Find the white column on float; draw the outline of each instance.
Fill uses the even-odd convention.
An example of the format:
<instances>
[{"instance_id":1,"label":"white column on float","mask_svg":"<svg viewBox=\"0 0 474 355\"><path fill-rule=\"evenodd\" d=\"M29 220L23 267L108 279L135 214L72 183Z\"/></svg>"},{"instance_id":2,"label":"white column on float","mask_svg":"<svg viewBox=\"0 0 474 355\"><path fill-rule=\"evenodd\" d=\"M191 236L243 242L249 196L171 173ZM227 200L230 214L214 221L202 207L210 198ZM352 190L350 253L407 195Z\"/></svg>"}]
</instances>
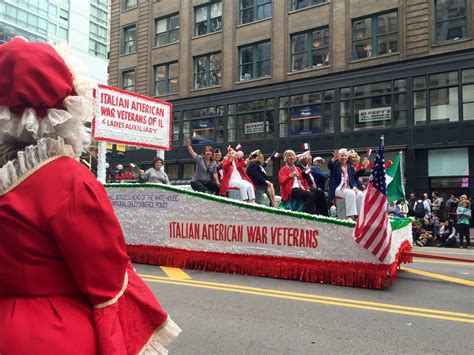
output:
<instances>
[{"instance_id":1,"label":"white column on float","mask_svg":"<svg viewBox=\"0 0 474 355\"><path fill-rule=\"evenodd\" d=\"M106 142L102 141L98 141L98 158L97 175L97 179L103 184L105 184L106 180Z\"/></svg>"}]
</instances>

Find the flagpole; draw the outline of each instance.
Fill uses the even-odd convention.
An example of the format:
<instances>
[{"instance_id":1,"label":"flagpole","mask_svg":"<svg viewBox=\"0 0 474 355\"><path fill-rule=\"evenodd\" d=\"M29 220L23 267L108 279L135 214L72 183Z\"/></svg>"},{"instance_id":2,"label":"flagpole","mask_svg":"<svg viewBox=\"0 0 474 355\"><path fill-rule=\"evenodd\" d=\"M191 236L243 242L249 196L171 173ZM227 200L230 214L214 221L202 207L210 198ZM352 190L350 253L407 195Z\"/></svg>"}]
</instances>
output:
<instances>
[{"instance_id":1,"label":"flagpole","mask_svg":"<svg viewBox=\"0 0 474 355\"><path fill-rule=\"evenodd\" d=\"M404 196L406 201L405 179L404 176L404 170L403 166L404 158L403 150L400 150L400 171L403 190Z\"/></svg>"}]
</instances>

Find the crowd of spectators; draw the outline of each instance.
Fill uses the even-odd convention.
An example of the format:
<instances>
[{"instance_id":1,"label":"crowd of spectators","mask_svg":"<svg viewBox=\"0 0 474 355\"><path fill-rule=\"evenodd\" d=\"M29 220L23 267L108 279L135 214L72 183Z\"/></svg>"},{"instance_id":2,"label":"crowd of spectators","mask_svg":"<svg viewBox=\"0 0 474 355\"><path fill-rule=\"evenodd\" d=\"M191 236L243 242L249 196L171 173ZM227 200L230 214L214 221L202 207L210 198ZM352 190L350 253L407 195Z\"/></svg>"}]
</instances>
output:
<instances>
[{"instance_id":1,"label":"crowd of spectators","mask_svg":"<svg viewBox=\"0 0 474 355\"><path fill-rule=\"evenodd\" d=\"M462 195L457 198L454 194L445 202L438 196L437 192L433 192L431 200L426 192L418 200L413 192L410 195L407 216L413 218L412 225L413 239L415 244L421 247L428 246L451 247L470 248L470 223L472 212L471 210L472 206L470 199L466 195Z\"/></svg>"}]
</instances>

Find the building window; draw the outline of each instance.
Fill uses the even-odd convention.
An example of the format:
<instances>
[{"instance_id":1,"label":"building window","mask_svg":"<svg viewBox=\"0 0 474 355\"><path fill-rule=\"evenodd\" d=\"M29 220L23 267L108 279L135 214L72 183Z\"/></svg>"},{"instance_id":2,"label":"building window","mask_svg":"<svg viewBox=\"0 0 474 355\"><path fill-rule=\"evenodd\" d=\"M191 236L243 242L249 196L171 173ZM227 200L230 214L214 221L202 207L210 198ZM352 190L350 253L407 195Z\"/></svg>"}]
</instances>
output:
<instances>
[{"instance_id":1,"label":"building window","mask_svg":"<svg viewBox=\"0 0 474 355\"><path fill-rule=\"evenodd\" d=\"M198 36L222 30L222 1L215 1L195 8L195 35Z\"/></svg>"},{"instance_id":2,"label":"building window","mask_svg":"<svg viewBox=\"0 0 474 355\"><path fill-rule=\"evenodd\" d=\"M413 78L413 96L414 118L414 125L422 125L426 123L427 119L427 101L426 86L427 88L426 81L426 76L421 76Z\"/></svg>"},{"instance_id":3,"label":"building window","mask_svg":"<svg viewBox=\"0 0 474 355\"><path fill-rule=\"evenodd\" d=\"M183 146L190 138L193 144L207 144L222 143L224 138L224 106L213 106L184 111L183 134Z\"/></svg>"},{"instance_id":4,"label":"building window","mask_svg":"<svg viewBox=\"0 0 474 355\"><path fill-rule=\"evenodd\" d=\"M133 70L127 70L122 72L122 86L123 90L130 91L135 91L135 70L131 69Z\"/></svg>"},{"instance_id":5,"label":"building window","mask_svg":"<svg viewBox=\"0 0 474 355\"><path fill-rule=\"evenodd\" d=\"M432 74L427 77L421 76L413 78L413 98L415 125L420 125L428 123L446 123L459 121L459 98L458 71L452 71L452 72ZM469 102L471 95L467 89L465 93L464 86L462 91Z\"/></svg>"},{"instance_id":6,"label":"building window","mask_svg":"<svg viewBox=\"0 0 474 355\"><path fill-rule=\"evenodd\" d=\"M93 22L90 22L90 26L89 33L90 37L105 44L107 43L107 29L104 27L97 24Z\"/></svg>"},{"instance_id":7,"label":"building window","mask_svg":"<svg viewBox=\"0 0 474 355\"><path fill-rule=\"evenodd\" d=\"M450 149L432 149L428 150L428 177L444 177L465 176L469 176L469 148L452 148Z\"/></svg>"},{"instance_id":8,"label":"building window","mask_svg":"<svg viewBox=\"0 0 474 355\"><path fill-rule=\"evenodd\" d=\"M221 85L221 54L219 51L218 53L208 54L203 56L195 57L194 60L194 89L203 88L216 86Z\"/></svg>"},{"instance_id":9,"label":"building window","mask_svg":"<svg viewBox=\"0 0 474 355\"><path fill-rule=\"evenodd\" d=\"M174 147L179 146L180 138L180 134L179 136L180 130L180 112L175 110L172 114L172 128L173 132L172 141L172 146Z\"/></svg>"},{"instance_id":10,"label":"building window","mask_svg":"<svg viewBox=\"0 0 474 355\"><path fill-rule=\"evenodd\" d=\"M154 85L155 89L155 96L167 95L179 92L178 91L178 62L174 62L161 65L155 66L154 70L155 72L155 81Z\"/></svg>"},{"instance_id":11,"label":"building window","mask_svg":"<svg viewBox=\"0 0 474 355\"><path fill-rule=\"evenodd\" d=\"M274 99L264 99L254 101L246 102L235 105L229 105L228 122L228 142L238 142L246 140L274 139Z\"/></svg>"},{"instance_id":12,"label":"building window","mask_svg":"<svg viewBox=\"0 0 474 355\"><path fill-rule=\"evenodd\" d=\"M100 6L104 8L107 8L108 6L108 0L92 0L92 4L94 4Z\"/></svg>"},{"instance_id":13,"label":"building window","mask_svg":"<svg viewBox=\"0 0 474 355\"><path fill-rule=\"evenodd\" d=\"M123 50L122 54L128 54L136 52L136 25L132 25L130 26L124 27L123 32L123 40L124 38L123 46Z\"/></svg>"},{"instance_id":14,"label":"building window","mask_svg":"<svg viewBox=\"0 0 474 355\"><path fill-rule=\"evenodd\" d=\"M329 32L328 27L291 35L291 71L297 71L305 69L319 67L329 65Z\"/></svg>"},{"instance_id":15,"label":"building window","mask_svg":"<svg viewBox=\"0 0 474 355\"><path fill-rule=\"evenodd\" d=\"M176 14L155 20L156 33L155 36L155 46L159 47L160 46L171 43L179 41L179 30L180 26L179 21L179 14Z\"/></svg>"},{"instance_id":16,"label":"building window","mask_svg":"<svg viewBox=\"0 0 474 355\"><path fill-rule=\"evenodd\" d=\"M467 37L467 9L466 0L435 0L435 34L436 42L439 43L447 41L456 40Z\"/></svg>"},{"instance_id":17,"label":"building window","mask_svg":"<svg viewBox=\"0 0 474 355\"><path fill-rule=\"evenodd\" d=\"M446 123L447 122L455 122L459 120L458 111L459 113L458 88L458 72L455 71L446 73L435 74L429 75L429 89L430 111L430 122Z\"/></svg>"},{"instance_id":18,"label":"building window","mask_svg":"<svg viewBox=\"0 0 474 355\"><path fill-rule=\"evenodd\" d=\"M240 24L244 24L249 23L271 17L272 15L272 0L240 0Z\"/></svg>"},{"instance_id":19,"label":"building window","mask_svg":"<svg viewBox=\"0 0 474 355\"><path fill-rule=\"evenodd\" d=\"M398 52L398 14L396 10L392 12L373 15L364 18L353 20L353 59L361 59L384 55Z\"/></svg>"},{"instance_id":20,"label":"building window","mask_svg":"<svg viewBox=\"0 0 474 355\"><path fill-rule=\"evenodd\" d=\"M69 15L67 10L60 8L59 11L59 18L64 21L68 21L69 16L67 15Z\"/></svg>"},{"instance_id":21,"label":"building window","mask_svg":"<svg viewBox=\"0 0 474 355\"><path fill-rule=\"evenodd\" d=\"M108 16L107 11L104 10L92 5L90 9L91 11L90 15L91 19L92 20L107 27L108 25Z\"/></svg>"},{"instance_id":22,"label":"building window","mask_svg":"<svg viewBox=\"0 0 474 355\"><path fill-rule=\"evenodd\" d=\"M137 0L123 0L123 10L128 10L137 7Z\"/></svg>"},{"instance_id":23,"label":"building window","mask_svg":"<svg viewBox=\"0 0 474 355\"><path fill-rule=\"evenodd\" d=\"M107 54L107 50L106 45L95 40L91 39L89 39L89 54L105 59L106 59Z\"/></svg>"},{"instance_id":24,"label":"building window","mask_svg":"<svg viewBox=\"0 0 474 355\"><path fill-rule=\"evenodd\" d=\"M178 179L179 165L180 164L166 164L166 169L168 177L171 180L176 180Z\"/></svg>"},{"instance_id":25,"label":"building window","mask_svg":"<svg viewBox=\"0 0 474 355\"><path fill-rule=\"evenodd\" d=\"M463 96L463 120L474 120L474 69L467 69L462 71L462 78L463 86L462 90Z\"/></svg>"},{"instance_id":26,"label":"building window","mask_svg":"<svg viewBox=\"0 0 474 355\"><path fill-rule=\"evenodd\" d=\"M67 42L68 40L68 30L67 28L59 27L58 34L59 38Z\"/></svg>"},{"instance_id":27,"label":"building window","mask_svg":"<svg viewBox=\"0 0 474 355\"><path fill-rule=\"evenodd\" d=\"M192 179L193 175L194 175L195 163L184 163L183 166L183 179L188 179L188 180Z\"/></svg>"},{"instance_id":28,"label":"building window","mask_svg":"<svg viewBox=\"0 0 474 355\"><path fill-rule=\"evenodd\" d=\"M328 2L328 0L292 0L292 10L297 10L312 6L317 5Z\"/></svg>"},{"instance_id":29,"label":"building window","mask_svg":"<svg viewBox=\"0 0 474 355\"><path fill-rule=\"evenodd\" d=\"M48 33L51 35L55 36L57 33L57 26L55 24L49 23L48 24Z\"/></svg>"},{"instance_id":30,"label":"building window","mask_svg":"<svg viewBox=\"0 0 474 355\"><path fill-rule=\"evenodd\" d=\"M340 118L341 132L357 131L361 130L397 127L406 127L407 122L406 101L406 94L407 86L406 79L399 79L397 80L381 82L342 88L340 89Z\"/></svg>"},{"instance_id":31,"label":"building window","mask_svg":"<svg viewBox=\"0 0 474 355\"><path fill-rule=\"evenodd\" d=\"M57 11L58 9L56 5L50 3L49 6L48 16L51 20L51 18L55 18L57 15Z\"/></svg>"},{"instance_id":32,"label":"building window","mask_svg":"<svg viewBox=\"0 0 474 355\"><path fill-rule=\"evenodd\" d=\"M240 60L239 69L239 73L240 81L250 80L271 75L271 45L270 41L244 46L239 48L239 56Z\"/></svg>"},{"instance_id":33,"label":"building window","mask_svg":"<svg viewBox=\"0 0 474 355\"><path fill-rule=\"evenodd\" d=\"M334 90L328 90L298 95L294 95L289 98L284 96L280 98L279 122L280 128L280 137L297 136L328 133L334 133Z\"/></svg>"}]
</instances>

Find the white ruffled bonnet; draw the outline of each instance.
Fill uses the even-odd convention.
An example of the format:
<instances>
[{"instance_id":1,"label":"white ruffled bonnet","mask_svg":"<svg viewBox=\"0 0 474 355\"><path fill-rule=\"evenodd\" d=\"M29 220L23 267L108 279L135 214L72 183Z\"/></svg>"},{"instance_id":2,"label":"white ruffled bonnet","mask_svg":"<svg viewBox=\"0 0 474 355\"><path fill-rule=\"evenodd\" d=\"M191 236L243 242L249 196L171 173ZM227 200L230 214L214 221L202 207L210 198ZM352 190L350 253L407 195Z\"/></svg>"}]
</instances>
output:
<instances>
[{"instance_id":1,"label":"white ruffled bonnet","mask_svg":"<svg viewBox=\"0 0 474 355\"><path fill-rule=\"evenodd\" d=\"M93 110L93 90L95 83L86 77L86 70L72 60L66 48L55 48L48 44L29 42L21 38L16 38L0 46L0 75L2 75L0 93L0 146L17 141L32 145L17 153L17 158L4 164L0 169L0 194L17 180L41 162L55 156L61 155L79 158L84 148L90 144L90 135L85 131L84 123L92 118ZM65 91L65 82L73 83L71 87ZM62 97L61 92L67 92L66 96ZM69 76L64 78L59 76Z\"/></svg>"}]
</instances>

